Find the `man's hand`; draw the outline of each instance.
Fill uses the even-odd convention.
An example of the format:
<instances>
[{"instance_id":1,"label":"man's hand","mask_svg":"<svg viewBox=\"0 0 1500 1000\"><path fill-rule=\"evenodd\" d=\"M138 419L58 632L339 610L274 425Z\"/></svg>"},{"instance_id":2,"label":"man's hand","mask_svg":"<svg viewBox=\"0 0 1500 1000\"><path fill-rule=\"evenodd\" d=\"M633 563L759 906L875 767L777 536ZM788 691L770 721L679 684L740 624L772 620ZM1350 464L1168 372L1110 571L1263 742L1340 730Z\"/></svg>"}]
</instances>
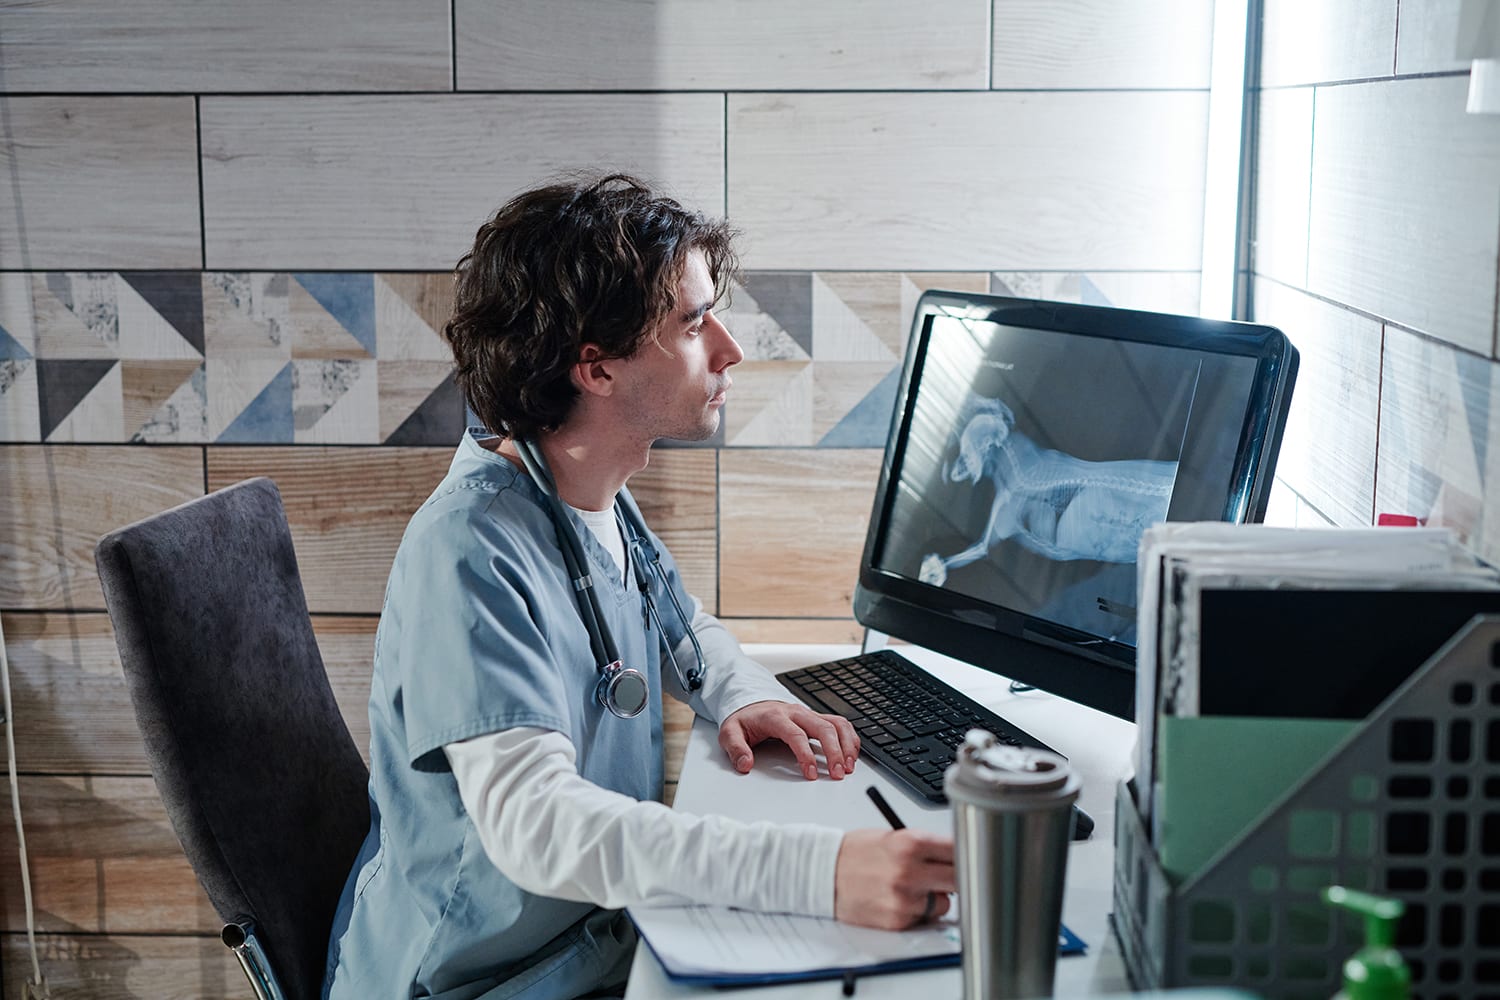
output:
<instances>
[{"instance_id":1,"label":"man's hand","mask_svg":"<svg viewBox=\"0 0 1500 1000\"><path fill-rule=\"evenodd\" d=\"M736 770L742 774L750 772L754 762L752 748L769 739L778 739L789 747L798 761L806 778L813 781L817 776L817 764L810 740L815 739L819 742L831 777L838 781L854 769L860 746L859 737L847 720L839 716L818 714L803 705L777 701L763 701L750 704L731 714L720 726L718 740Z\"/></svg>"},{"instance_id":2,"label":"man's hand","mask_svg":"<svg viewBox=\"0 0 1500 1000\"><path fill-rule=\"evenodd\" d=\"M836 863L835 918L844 922L885 929L902 929L945 914L950 906L949 893L956 891L953 841L949 837L908 829L895 831L857 830L844 835Z\"/></svg>"}]
</instances>

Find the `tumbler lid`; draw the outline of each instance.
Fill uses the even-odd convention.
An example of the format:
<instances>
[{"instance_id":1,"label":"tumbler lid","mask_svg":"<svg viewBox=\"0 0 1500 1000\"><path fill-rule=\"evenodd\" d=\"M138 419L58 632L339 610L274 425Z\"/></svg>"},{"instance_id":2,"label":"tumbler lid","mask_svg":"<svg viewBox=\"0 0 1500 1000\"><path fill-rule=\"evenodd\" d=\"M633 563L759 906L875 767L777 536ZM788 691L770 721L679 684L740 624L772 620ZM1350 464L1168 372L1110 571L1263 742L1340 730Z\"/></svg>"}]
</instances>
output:
<instances>
[{"instance_id":1,"label":"tumbler lid","mask_svg":"<svg viewBox=\"0 0 1500 1000\"><path fill-rule=\"evenodd\" d=\"M990 800L1063 798L1070 802L1078 796L1080 782L1067 760L1054 753L1032 748L1020 748L1000 743L994 735L980 728L969 732L946 776L947 791L951 798L955 791Z\"/></svg>"}]
</instances>

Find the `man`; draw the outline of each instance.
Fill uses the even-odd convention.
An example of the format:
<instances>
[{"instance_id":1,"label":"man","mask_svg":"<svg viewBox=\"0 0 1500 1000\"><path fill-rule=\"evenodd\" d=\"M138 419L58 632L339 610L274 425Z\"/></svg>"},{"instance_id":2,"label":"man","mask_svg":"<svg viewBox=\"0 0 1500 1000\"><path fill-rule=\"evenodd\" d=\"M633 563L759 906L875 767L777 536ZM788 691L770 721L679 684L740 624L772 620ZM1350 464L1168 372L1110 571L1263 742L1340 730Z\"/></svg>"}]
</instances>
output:
<instances>
[{"instance_id":1,"label":"man","mask_svg":"<svg viewBox=\"0 0 1500 1000\"><path fill-rule=\"evenodd\" d=\"M874 926L901 927L945 911L953 880L951 840L921 833L755 824L675 813L660 804L663 687L720 725L719 742L738 772L751 770L756 744L775 738L791 748L809 781L819 774L815 740L830 778L840 780L854 768L860 741L847 722L799 706L686 592L660 539L615 511L632 509L625 486L660 437L701 440L713 435L742 352L712 311L736 266L729 229L652 192L633 178L616 175L591 182L558 184L519 195L484 225L458 268L454 313L444 332L454 351L457 381L485 428L466 433L446 478L411 520L393 565L377 640L370 706L372 826L348 880L330 942L327 994L332 997L573 997L621 988L635 940L618 908L636 903L703 902L822 915ZM616 714L597 697L603 658L583 616L600 617L626 667L638 668L648 682L640 715ZM519 454L529 443L568 509L553 508ZM665 608L684 606L707 664L700 691L688 690L698 659L686 622ZM562 546L570 528L588 565L567 570ZM579 602L590 583L595 603Z\"/></svg>"}]
</instances>

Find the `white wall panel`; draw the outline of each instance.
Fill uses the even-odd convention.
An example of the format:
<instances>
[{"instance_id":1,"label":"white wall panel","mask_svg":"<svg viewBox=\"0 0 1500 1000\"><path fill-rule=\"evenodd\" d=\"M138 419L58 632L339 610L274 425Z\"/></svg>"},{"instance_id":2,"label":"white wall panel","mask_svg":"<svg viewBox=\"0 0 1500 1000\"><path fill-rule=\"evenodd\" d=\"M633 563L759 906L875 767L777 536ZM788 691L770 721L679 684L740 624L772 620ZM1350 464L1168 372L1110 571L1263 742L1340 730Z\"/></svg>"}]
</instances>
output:
<instances>
[{"instance_id":1,"label":"white wall panel","mask_svg":"<svg viewBox=\"0 0 1500 1000\"><path fill-rule=\"evenodd\" d=\"M457 0L454 11L459 89L586 90L983 89L987 86L989 0L932 0L918 5L905 0L721 0L712 3L690 0Z\"/></svg>"},{"instance_id":2,"label":"white wall panel","mask_svg":"<svg viewBox=\"0 0 1500 1000\"><path fill-rule=\"evenodd\" d=\"M1254 321L1281 328L1300 353L1300 367L1277 467L1277 477L1332 522L1345 527L1372 524L1380 376L1381 326L1378 322L1261 278L1254 285Z\"/></svg>"},{"instance_id":3,"label":"white wall panel","mask_svg":"<svg viewBox=\"0 0 1500 1000\"><path fill-rule=\"evenodd\" d=\"M1467 81L1461 77L1412 79L1317 89L1315 108L1308 275L1308 289L1479 353L1490 354L1494 335L1498 245L1500 233L1500 116L1469 115L1464 112Z\"/></svg>"},{"instance_id":4,"label":"white wall panel","mask_svg":"<svg viewBox=\"0 0 1500 1000\"><path fill-rule=\"evenodd\" d=\"M1313 133L1314 88L1261 91L1255 184L1256 207L1252 266L1256 272L1297 287L1306 285L1309 198Z\"/></svg>"},{"instance_id":5,"label":"white wall panel","mask_svg":"<svg viewBox=\"0 0 1500 1000\"><path fill-rule=\"evenodd\" d=\"M747 263L756 268L965 270L1044 269L1196 270L1200 267L1207 95L1199 92L1075 93L730 95L728 136L728 210L746 234Z\"/></svg>"},{"instance_id":6,"label":"white wall panel","mask_svg":"<svg viewBox=\"0 0 1500 1000\"><path fill-rule=\"evenodd\" d=\"M1390 76L1394 72L1398 0L1264 0L1262 52L1262 85L1267 87Z\"/></svg>"},{"instance_id":7,"label":"white wall panel","mask_svg":"<svg viewBox=\"0 0 1500 1000\"><path fill-rule=\"evenodd\" d=\"M88 92L198 92L452 89L447 0L212 0L190 3L162 0L51 0L45 3L4 3L0 33L0 90Z\"/></svg>"},{"instance_id":8,"label":"white wall panel","mask_svg":"<svg viewBox=\"0 0 1500 1000\"><path fill-rule=\"evenodd\" d=\"M510 196L568 169L626 169L656 180L682 200L708 213L722 213L723 97L706 95L477 95L368 97L206 98L202 101L203 163L208 268L215 269L450 269L467 249L479 224Z\"/></svg>"},{"instance_id":9,"label":"white wall panel","mask_svg":"<svg viewBox=\"0 0 1500 1000\"><path fill-rule=\"evenodd\" d=\"M1471 62L1455 58L1460 8L1460 0L1401 0L1397 40L1396 72L1400 74L1469 70Z\"/></svg>"},{"instance_id":10,"label":"white wall panel","mask_svg":"<svg viewBox=\"0 0 1500 1000\"><path fill-rule=\"evenodd\" d=\"M1127 4L1111 0L994 0L992 87L1005 89L1208 88L1211 59L1213 5L1202 0L1136 0Z\"/></svg>"},{"instance_id":11,"label":"white wall panel","mask_svg":"<svg viewBox=\"0 0 1500 1000\"><path fill-rule=\"evenodd\" d=\"M194 109L193 98L49 97L0 97L0 268L196 268L201 261Z\"/></svg>"},{"instance_id":12,"label":"white wall panel","mask_svg":"<svg viewBox=\"0 0 1500 1000\"><path fill-rule=\"evenodd\" d=\"M1500 368L1492 361L1399 330L1387 328L1384 348L1376 511L1409 514L1455 529L1472 550L1493 563L1500 559L1500 496L1485 488L1500 481Z\"/></svg>"}]
</instances>

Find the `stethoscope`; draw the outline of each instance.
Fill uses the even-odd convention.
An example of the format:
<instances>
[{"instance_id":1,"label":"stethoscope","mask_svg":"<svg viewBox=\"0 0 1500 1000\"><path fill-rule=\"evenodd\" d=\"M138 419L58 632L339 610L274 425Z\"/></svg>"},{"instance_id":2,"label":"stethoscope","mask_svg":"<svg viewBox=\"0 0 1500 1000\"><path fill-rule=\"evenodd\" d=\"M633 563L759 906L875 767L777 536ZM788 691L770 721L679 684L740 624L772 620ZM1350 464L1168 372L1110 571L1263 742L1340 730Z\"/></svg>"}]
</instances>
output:
<instances>
[{"instance_id":1,"label":"stethoscope","mask_svg":"<svg viewBox=\"0 0 1500 1000\"><path fill-rule=\"evenodd\" d=\"M582 544L556 491L556 487L541 451L531 442L517 437L513 442L525 468L544 497L557 534L564 561L598 667L599 676L594 695L597 702L618 718L634 718L644 710L649 700L649 683L638 669L624 666L597 599ZM669 583L655 547L648 542L644 520L632 498L623 493L616 498L615 515L627 538L628 558L646 609L646 618L655 626L665 657L672 663L685 690L692 692L702 688L706 667L703 651L682 606ZM684 674L670 647L655 603L650 594L650 573L644 565L647 561L660 581L693 646L697 664Z\"/></svg>"}]
</instances>

